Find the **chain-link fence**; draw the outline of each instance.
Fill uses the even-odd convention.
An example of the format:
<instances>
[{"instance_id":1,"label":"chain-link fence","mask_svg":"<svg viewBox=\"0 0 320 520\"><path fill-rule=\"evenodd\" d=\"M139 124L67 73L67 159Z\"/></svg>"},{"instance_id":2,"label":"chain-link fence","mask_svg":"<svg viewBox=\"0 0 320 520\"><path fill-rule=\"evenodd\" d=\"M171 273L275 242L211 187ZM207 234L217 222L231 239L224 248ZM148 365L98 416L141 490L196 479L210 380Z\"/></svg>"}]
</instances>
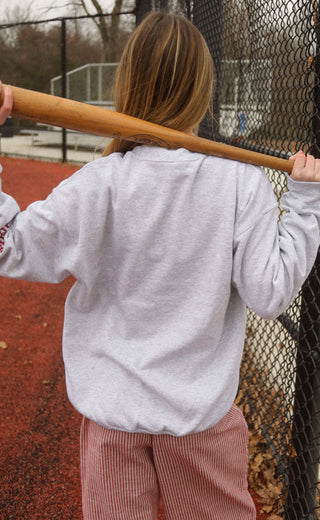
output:
<instances>
[{"instance_id":1,"label":"chain-link fence","mask_svg":"<svg viewBox=\"0 0 320 520\"><path fill-rule=\"evenodd\" d=\"M316 0L141 0L137 2L137 18L141 19L150 9L165 9L182 13L196 24L206 39L213 57L217 78L213 104L215 118L213 127L205 121L201 131L203 136L260 152L286 157L300 148L320 158L320 2ZM250 486L256 494L266 518L293 520L312 520L320 517L319 495L320 401L320 259L318 258L310 277L289 309L275 321L264 321L249 310L245 350L241 370L241 382L237 401L243 409L250 426ZM268 170L267 173L279 198L286 188L286 177L281 172Z\"/></svg>"},{"instance_id":2,"label":"chain-link fence","mask_svg":"<svg viewBox=\"0 0 320 520\"><path fill-rule=\"evenodd\" d=\"M130 6L120 12L92 15L77 15L61 18L55 18L0 24L0 60L1 80L5 83L25 88L69 98L108 108L113 110L113 94L112 89L115 70L123 48L136 23L135 14L129 0L122 4ZM64 130L19 119L14 119L7 122L0 130L0 152L4 154L83 163L93 159L102 151L108 141L95 136Z\"/></svg>"}]
</instances>

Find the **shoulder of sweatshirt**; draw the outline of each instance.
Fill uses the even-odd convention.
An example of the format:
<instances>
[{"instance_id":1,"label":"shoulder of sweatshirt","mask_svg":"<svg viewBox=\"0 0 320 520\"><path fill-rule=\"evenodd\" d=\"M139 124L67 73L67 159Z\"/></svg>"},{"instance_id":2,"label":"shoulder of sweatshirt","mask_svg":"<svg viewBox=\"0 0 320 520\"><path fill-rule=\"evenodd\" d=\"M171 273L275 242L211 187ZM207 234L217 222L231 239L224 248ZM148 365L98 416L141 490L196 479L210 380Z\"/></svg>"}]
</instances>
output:
<instances>
[{"instance_id":1,"label":"shoulder of sweatshirt","mask_svg":"<svg viewBox=\"0 0 320 520\"><path fill-rule=\"evenodd\" d=\"M86 164L83 166L69 177L61 182L55 187L53 191L55 191L70 185L84 184L86 185L96 183L99 177L103 180L104 178L107 182L113 172L115 167L119 168L119 164L122 154L112 154L112 156L105 157L99 158ZM115 155L120 157L114 157Z\"/></svg>"},{"instance_id":2,"label":"shoulder of sweatshirt","mask_svg":"<svg viewBox=\"0 0 320 520\"><path fill-rule=\"evenodd\" d=\"M109 156L99 158L86 164L67 179L63 180L53 191L58 190L62 187L71 187L81 183L86 186L100 182L108 184L114 174L118 174L120 169L131 164L135 160L144 160L148 157L150 161L158 162L180 162L199 161L203 170L208 172L217 173L227 178L234 177L236 181L238 195L246 200L253 199L256 195L272 197L273 190L270 182L265 172L259 167L245 163L228 159L191 152L185 149L172 150L156 147L138 146L133 151L126 154L118 153L114 153ZM287 175L289 190L313 199L319 197L320 187L320 183L295 181ZM0 174L3 169L0 163Z\"/></svg>"}]
</instances>

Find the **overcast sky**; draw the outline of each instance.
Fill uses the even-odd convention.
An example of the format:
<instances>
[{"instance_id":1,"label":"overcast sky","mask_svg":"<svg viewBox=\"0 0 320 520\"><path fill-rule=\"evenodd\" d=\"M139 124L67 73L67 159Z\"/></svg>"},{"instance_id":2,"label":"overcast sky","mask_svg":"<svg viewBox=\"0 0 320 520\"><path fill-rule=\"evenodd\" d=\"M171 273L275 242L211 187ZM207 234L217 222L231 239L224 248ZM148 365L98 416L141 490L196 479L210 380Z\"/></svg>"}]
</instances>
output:
<instances>
[{"instance_id":1,"label":"overcast sky","mask_svg":"<svg viewBox=\"0 0 320 520\"><path fill-rule=\"evenodd\" d=\"M12 18L18 16L20 9L23 14L24 20L26 20L26 14L27 8L30 5L29 15L27 19L32 20L37 20L45 18L53 18L67 15L70 11L70 4L72 4L72 0L26 0L22 3L21 0L0 0L0 6L2 14L0 23L7 21L7 18L10 13L10 22L20 21ZM113 0L100 0L100 4L103 8L105 12L110 12L113 6L114 2Z\"/></svg>"}]
</instances>

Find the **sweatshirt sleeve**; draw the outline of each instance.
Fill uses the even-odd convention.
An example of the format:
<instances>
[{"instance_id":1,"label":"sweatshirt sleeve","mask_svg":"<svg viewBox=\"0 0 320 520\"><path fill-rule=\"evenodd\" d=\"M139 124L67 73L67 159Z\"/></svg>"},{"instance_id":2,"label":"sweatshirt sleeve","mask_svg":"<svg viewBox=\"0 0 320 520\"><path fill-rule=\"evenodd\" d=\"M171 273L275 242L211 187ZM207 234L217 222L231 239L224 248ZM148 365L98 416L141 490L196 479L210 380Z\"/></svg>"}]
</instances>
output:
<instances>
[{"instance_id":1,"label":"sweatshirt sleeve","mask_svg":"<svg viewBox=\"0 0 320 520\"><path fill-rule=\"evenodd\" d=\"M301 286L310 272L315 261L320 241L320 183L294 181L288 176L288 191L282 196L281 204L285 214L278 220L279 208L269 180L263 172L259 175L255 170L255 179L251 179L253 186L246 197L241 196L235 225L234 248L233 282L243 300L252 310L265 319L274 319L287 308L298 293Z\"/></svg>"},{"instance_id":2,"label":"sweatshirt sleeve","mask_svg":"<svg viewBox=\"0 0 320 520\"><path fill-rule=\"evenodd\" d=\"M0 163L0 222L0 227L2 235L0 236L4 236L5 230L7 229L7 225L17 214L20 210L19 206L15 200L10 196L3 193L1 187L1 177L2 167Z\"/></svg>"},{"instance_id":3,"label":"sweatshirt sleeve","mask_svg":"<svg viewBox=\"0 0 320 520\"><path fill-rule=\"evenodd\" d=\"M2 192L0 179L0 276L11 278L53 283L58 283L72 273L76 246L78 238L75 234L76 222L72 222L71 216L73 207L77 207L77 190L73 188L72 182L64 181L50 194L46 200L32 203L25 211L21 211L15 200L9 195ZM78 211L74 215L74 221L77 215Z\"/></svg>"}]
</instances>

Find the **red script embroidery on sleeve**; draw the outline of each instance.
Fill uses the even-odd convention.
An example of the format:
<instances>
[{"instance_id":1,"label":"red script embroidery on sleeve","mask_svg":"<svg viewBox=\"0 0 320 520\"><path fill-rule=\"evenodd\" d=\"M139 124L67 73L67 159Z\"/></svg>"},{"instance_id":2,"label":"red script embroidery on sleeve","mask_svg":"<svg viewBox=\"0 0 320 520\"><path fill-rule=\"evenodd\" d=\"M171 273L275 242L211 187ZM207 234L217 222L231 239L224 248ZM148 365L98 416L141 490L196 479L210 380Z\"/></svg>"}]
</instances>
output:
<instances>
[{"instance_id":1,"label":"red script embroidery on sleeve","mask_svg":"<svg viewBox=\"0 0 320 520\"><path fill-rule=\"evenodd\" d=\"M4 248L5 238L4 240L5 235L7 232L9 228L9 224L8 224L1 228L0 229L0 252L1 254Z\"/></svg>"}]
</instances>

